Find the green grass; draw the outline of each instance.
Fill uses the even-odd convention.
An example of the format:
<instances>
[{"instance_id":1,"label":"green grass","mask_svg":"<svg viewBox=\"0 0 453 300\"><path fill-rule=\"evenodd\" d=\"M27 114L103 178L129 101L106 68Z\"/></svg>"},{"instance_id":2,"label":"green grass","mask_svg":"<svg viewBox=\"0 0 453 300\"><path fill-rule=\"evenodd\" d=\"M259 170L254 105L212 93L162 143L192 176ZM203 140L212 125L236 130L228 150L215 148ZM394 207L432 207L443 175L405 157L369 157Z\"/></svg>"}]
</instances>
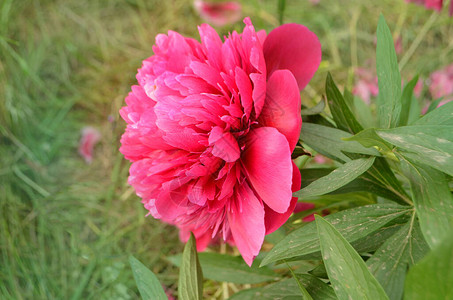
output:
<instances>
[{"instance_id":1,"label":"green grass","mask_svg":"<svg viewBox=\"0 0 453 300\"><path fill-rule=\"evenodd\" d=\"M133 254L155 272L163 284L174 292L176 288L178 269L166 262L165 257L183 251L175 229L149 217L145 218L146 211L127 183L128 164L118 152L120 136L125 126L118 114L131 85L135 83L135 74L143 59L151 55L151 48L156 34L171 29L196 38L196 25L202 21L195 15L190 1L177 0L169 1L146 0L110 1L67 0L23 1L3 0L0 7L0 299L137 299L138 294L127 260L129 254ZM337 82L352 86L352 69L374 59L373 39L379 12L383 11L393 32L402 32L404 50L409 49L431 14L420 7L405 4L403 0L385 1L347 1L348 5L334 1L322 0L320 5L312 7L307 1L288 1L284 21L303 23L318 34L323 45L324 62L304 95L305 103L318 100L323 91L326 71L332 71ZM448 37L453 36L453 24L445 12L435 18L426 36L422 38L404 67L403 78L409 79L415 72L424 75L453 61L453 44ZM277 1L244 1L245 15L250 15L256 27L269 30L277 24ZM81 127L91 125L100 129L103 138L96 148L93 164L87 166L76 152ZM206 282L206 295L221 299L223 287L216 283ZM223 35L232 28L240 30L243 26L239 23L219 30Z\"/></svg>"}]
</instances>

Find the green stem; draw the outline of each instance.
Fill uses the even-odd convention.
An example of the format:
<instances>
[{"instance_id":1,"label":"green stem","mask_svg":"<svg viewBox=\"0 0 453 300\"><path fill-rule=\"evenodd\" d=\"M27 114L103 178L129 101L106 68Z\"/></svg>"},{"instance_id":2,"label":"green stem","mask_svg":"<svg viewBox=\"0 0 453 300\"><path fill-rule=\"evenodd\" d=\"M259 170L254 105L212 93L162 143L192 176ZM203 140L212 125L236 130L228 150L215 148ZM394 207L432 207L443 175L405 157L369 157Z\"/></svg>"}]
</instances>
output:
<instances>
[{"instance_id":1,"label":"green stem","mask_svg":"<svg viewBox=\"0 0 453 300\"><path fill-rule=\"evenodd\" d=\"M401 72L420 44L429 30L436 20L438 16L438 12L433 12L430 17L427 21L422 28L414 41L411 45L409 49L403 57L400 62L399 65L400 72Z\"/></svg>"}]
</instances>

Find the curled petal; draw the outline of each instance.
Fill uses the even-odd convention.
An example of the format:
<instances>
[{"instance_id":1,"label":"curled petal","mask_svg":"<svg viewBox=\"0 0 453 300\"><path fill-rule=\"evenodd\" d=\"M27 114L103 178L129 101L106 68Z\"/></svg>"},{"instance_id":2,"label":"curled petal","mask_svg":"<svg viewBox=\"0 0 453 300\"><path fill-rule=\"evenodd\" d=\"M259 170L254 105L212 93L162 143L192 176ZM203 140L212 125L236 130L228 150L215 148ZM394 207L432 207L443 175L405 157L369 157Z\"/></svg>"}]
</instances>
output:
<instances>
[{"instance_id":1,"label":"curled petal","mask_svg":"<svg viewBox=\"0 0 453 300\"><path fill-rule=\"evenodd\" d=\"M299 139L302 123L302 119L300 114L301 108L301 103L300 96L296 80L290 71L286 70L276 70L270 77L267 84L267 93L265 103L259 118L259 122L265 126L274 127L287 138L292 153Z\"/></svg>"},{"instance_id":2,"label":"curled petal","mask_svg":"<svg viewBox=\"0 0 453 300\"><path fill-rule=\"evenodd\" d=\"M321 45L316 35L301 24L292 24L285 24L272 30L266 38L263 46L264 56L266 61L267 75L268 77L277 70L286 69L290 70L296 78L300 91L306 86L318 68L321 61Z\"/></svg>"},{"instance_id":3,"label":"curled petal","mask_svg":"<svg viewBox=\"0 0 453 300\"><path fill-rule=\"evenodd\" d=\"M264 210L263 205L260 200L256 197L251 189L245 184L240 187L236 197L236 202L232 203L232 207L228 213L228 218L231 231L234 241L238 249L245 261L250 267L254 258L254 257L258 255L262 244L264 240L265 231L264 218Z\"/></svg>"},{"instance_id":4,"label":"curled petal","mask_svg":"<svg viewBox=\"0 0 453 300\"><path fill-rule=\"evenodd\" d=\"M291 154L288 142L285 136L280 133L277 129L270 127L262 127L251 130L246 139L246 147L242 155L241 160L248 178L254 189L262 200L273 210L279 213L283 213L287 211L292 198L292 167Z\"/></svg>"},{"instance_id":5,"label":"curled petal","mask_svg":"<svg viewBox=\"0 0 453 300\"><path fill-rule=\"evenodd\" d=\"M272 233L284 224L295 209L297 202L298 197L292 197L290 205L285 213L278 213L269 208L266 204L265 207L265 217L266 235ZM297 191L300 190L301 184L301 177L300 172L296 165L292 162L293 168L292 189L292 193Z\"/></svg>"}]
</instances>

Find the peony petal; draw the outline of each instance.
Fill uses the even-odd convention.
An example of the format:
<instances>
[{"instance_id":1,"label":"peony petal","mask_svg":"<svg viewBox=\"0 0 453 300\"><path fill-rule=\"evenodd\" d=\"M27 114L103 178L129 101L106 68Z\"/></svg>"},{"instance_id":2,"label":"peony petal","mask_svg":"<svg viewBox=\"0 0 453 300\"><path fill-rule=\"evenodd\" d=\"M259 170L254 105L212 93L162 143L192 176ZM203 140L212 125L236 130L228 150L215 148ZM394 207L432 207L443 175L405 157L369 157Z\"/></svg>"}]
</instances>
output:
<instances>
[{"instance_id":1,"label":"peony petal","mask_svg":"<svg viewBox=\"0 0 453 300\"><path fill-rule=\"evenodd\" d=\"M258 255L263 242L265 233L264 216L264 210L263 205L259 199L255 196L253 192L247 184L245 184L240 186L236 196L237 198L228 212L228 216L229 224L234 241L238 249L245 261L251 267L254 257Z\"/></svg>"},{"instance_id":2,"label":"peony petal","mask_svg":"<svg viewBox=\"0 0 453 300\"><path fill-rule=\"evenodd\" d=\"M264 55L266 62L267 73L268 77L275 71L281 69L288 69L293 73L298 83L299 89L302 90L308 83L318 68L321 61L321 45L316 35L304 26L299 24L285 24L272 30L266 38L263 47Z\"/></svg>"},{"instance_id":3,"label":"peony petal","mask_svg":"<svg viewBox=\"0 0 453 300\"><path fill-rule=\"evenodd\" d=\"M174 190L162 190L157 196L155 202L155 206L158 213L164 221L170 222L180 215L187 213L187 186L183 186Z\"/></svg>"},{"instance_id":4,"label":"peony petal","mask_svg":"<svg viewBox=\"0 0 453 300\"><path fill-rule=\"evenodd\" d=\"M284 213L288 210L292 197L292 192L291 188L292 182L292 167L291 154L288 142L285 136L280 133L277 129L270 127L262 127L251 130L245 141L246 145L241 160L249 181L261 199L273 210L280 213Z\"/></svg>"},{"instance_id":5,"label":"peony petal","mask_svg":"<svg viewBox=\"0 0 453 300\"><path fill-rule=\"evenodd\" d=\"M292 153L299 139L302 123L302 119L300 114L301 108L301 103L299 91L296 80L290 71L286 70L278 70L270 76L267 85L267 93L265 102L261 113L259 117L259 123L269 127L276 127L287 139Z\"/></svg>"},{"instance_id":6,"label":"peony petal","mask_svg":"<svg viewBox=\"0 0 453 300\"><path fill-rule=\"evenodd\" d=\"M240 150L237 142L233 135L229 131L223 132L223 128L222 130L219 126L213 128L209 137L209 144L213 146L212 154L215 156L220 158L227 162L233 162L240 158Z\"/></svg>"},{"instance_id":7,"label":"peony petal","mask_svg":"<svg viewBox=\"0 0 453 300\"><path fill-rule=\"evenodd\" d=\"M298 198L293 196L290 205L288 209L285 213L278 213L271 209L266 205L264 206L265 210L265 219L266 235L273 232L279 228L287 221L289 217L293 212L297 203ZM293 168L292 189L292 193L297 191L300 190L301 182L301 177L300 172L297 166L292 162Z\"/></svg>"}]
</instances>

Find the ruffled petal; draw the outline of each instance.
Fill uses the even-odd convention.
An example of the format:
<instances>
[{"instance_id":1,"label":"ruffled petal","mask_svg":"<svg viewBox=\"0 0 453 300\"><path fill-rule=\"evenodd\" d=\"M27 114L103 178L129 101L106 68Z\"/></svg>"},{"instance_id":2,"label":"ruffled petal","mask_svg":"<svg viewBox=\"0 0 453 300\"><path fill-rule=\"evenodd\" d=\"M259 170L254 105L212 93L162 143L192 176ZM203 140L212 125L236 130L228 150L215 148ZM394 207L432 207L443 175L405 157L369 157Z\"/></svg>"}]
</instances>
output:
<instances>
[{"instance_id":1,"label":"ruffled petal","mask_svg":"<svg viewBox=\"0 0 453 300\"><path fill-rule=\"evenodd\" d=\"M246 145L241 160L249 181L260 198L273 210L282 214L287 211L292 198L292 167L291 154L288 142L285 136L280 133L277 129L270 127L261 127L252 130L248 135L246 139Z\"/></svg>"},{"instance_id":2,"label":"ruffled petal","mask_svg":"<svg viewBox=\"0 0 453 300\"><path fill-rule=\"evenodd\" d=\"M306 86L318 68L321 61L321 45L316 35L301 24L292 24L285 24L272 30L266 38L263 47L264 55L266 62L267 73L268 77L275 71L281 69L287 69L291 71L297 80L300 91Z\"/></svg>"},{"instance_id":3,"label":"ruffled petal","mask_svg":"<svg viewBox=\"0 0 453 300\"><path fill-rule=\"evenodd\" d=\"M265 210L265 219L266 235L273 232L279 228L287 221L289 217L293 212L296 206L298 198L293 196L290 205L288 209L285 213L278 213L271 209L266 205L264 206ZM300 172L297 166L292 162L293 168L292 189L292 193L297 191L300 190L301 184L301 177Z\"/></svg>"},{"instance_id":4,"label":"ruffled petal","mask_svg":"<svg viewBox=\"0 0 453 300\"><path fill-rule=\"evenodd\" d=\"M287 70L276 70L270 77L267 84L267 93L265 103L259 118L259 123L265 126L274 127L287 138L292 153L299 139L302 122L302 119L300 114L301 108L301 103L299 91L296 80L291 72Z\"/></svg>"}]
</instances>

